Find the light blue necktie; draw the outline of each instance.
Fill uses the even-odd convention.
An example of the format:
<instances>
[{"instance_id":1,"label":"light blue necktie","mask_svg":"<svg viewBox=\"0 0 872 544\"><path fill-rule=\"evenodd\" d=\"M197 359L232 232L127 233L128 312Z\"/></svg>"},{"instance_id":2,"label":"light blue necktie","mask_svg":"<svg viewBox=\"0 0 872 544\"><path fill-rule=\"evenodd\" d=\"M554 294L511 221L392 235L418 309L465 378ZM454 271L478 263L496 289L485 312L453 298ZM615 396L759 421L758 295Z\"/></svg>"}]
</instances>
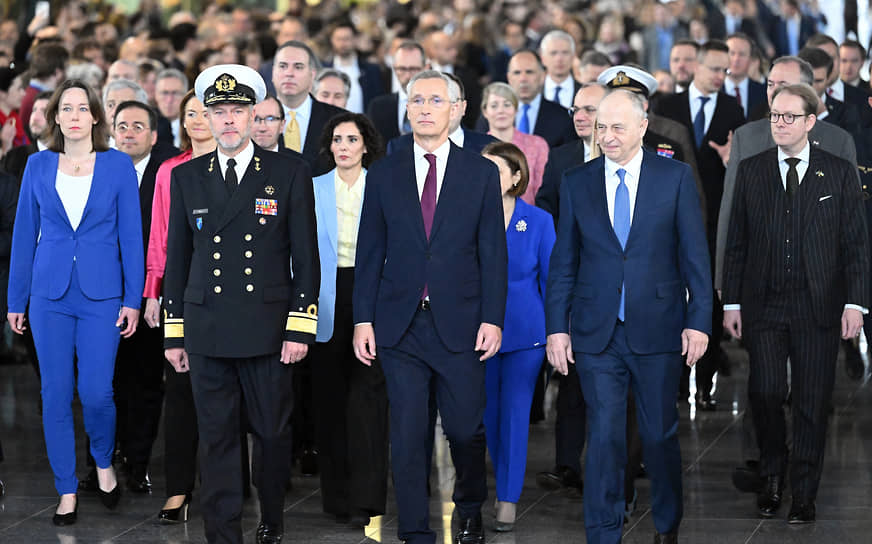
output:
<instances>
[{"instance_id":1,"label":"light blue necktie","mask_svg":"<svg viewBox=\"0 0 872 544\"><path fill-rule=\"evenodd\" d=\"M630 207L629 190L624 180L626 172L622 167L615 172L621 181L615 190L614 209L614 230L623 250L625 249L630 229L631 220L630 215ZM621 321L624 321L625 300L625 289L622 283L621 296L618 317Z\"/></svg>"},{"instance_id":2,"label":"light blue necktie","mask_svg":"<svg viewBox=\"0 0 872 544\"><path fill-rule=\"evenodd\" d=\"M522 104L522 115L519 123L518 130L523 133L528 134L531 132L528 114L530 108L530 104Z\"/></svg>"},{"instance_id":3,"label":"light blue necktie","mask_svg":"<svg viewBox=\"0 0 872 544\"><path fill-rule=\"evenodd\" d=\"M709 97L705 96L700 96L699 98L701 102L700 107L693 121L693 127L696 147L698 150L701 146L705 135L705 114L704 109Z\"/></svg>"}]
</instances>

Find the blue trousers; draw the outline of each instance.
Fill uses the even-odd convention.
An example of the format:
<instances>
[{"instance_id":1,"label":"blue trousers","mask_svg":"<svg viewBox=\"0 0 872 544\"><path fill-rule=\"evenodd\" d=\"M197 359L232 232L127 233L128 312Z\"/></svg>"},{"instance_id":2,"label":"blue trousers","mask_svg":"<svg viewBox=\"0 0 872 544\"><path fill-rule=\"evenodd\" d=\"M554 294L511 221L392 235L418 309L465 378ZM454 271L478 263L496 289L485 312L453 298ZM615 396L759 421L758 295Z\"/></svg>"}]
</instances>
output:
<instances>
[{"instance_id":1,"label":"blue trousers","mask_svg":"<svg viewBox=\"0 0 872 544\"><path fill-rule=\"evenodd\" d=\"M487 494L485 452L486 444L483 422L485 403L485 365L478 361L479 353L472 351L457 353L448 351L439 339L431 312L418 309L409 328L397 344L391 347L377 346L385 377L390 409L391 465L397 504L399 539L411 544L435 544L436 536L429 526L429 502L427 494L427 462L429 406L430 393L433 388L444 431L448 439L456 472L456 478L453 496L458 517L464 519L479 515Z\"/></svg>"},{"instance_id":2,"label":"blue trousers","mask_svg":"<svg viewBox=\"0 0 872 544\"><path fill-rule=\"evenodd\" d=\"M587 542L591 544L615 544L621 542L625 506L624 475L627 459L626 421L628 390L631 385L635 398L639 431L642 442L643 458L652 484L651 497L654 525L659 533L677 531L683 512L681 463L678 436L678 415L676 401L683 362L679 352L645 355L633 354L628 346L624 326L619 323L607 348L600 354L576 353L576 364L587 407L589 434L585 467L584 512Z\"/></svg>"},{"instance_id":3,"label":"blue trousers","mask_svg":"<svg viewBox=\"0 0 872 544\"><path fill-rule=\"evenodd\" d=\"M90 440L90 452L99 468L108 468L111 464L115 441L116 414L112 386L115 360L121 332L115 325L121 306L121 298L91 300L82 293L74 266L69 287L61 299L53 300L33 295L30 300L29 315L40 368L44 434L50 464L54 473L56 490L60 495L74 493L77 489L75 442L72 402L75 384L82 404L85 427ZM78 359L78 383L74 384L75 374L74 357Z\"/></svg>"},{"instance_id":4,"label":"blue trousers","mask_svg":"<svg viewBox=\"0 0 872 544\"><path fill-rule=\"evenodd\" d=\"M545 347L539 347L506 353L499 353L486 362L486 385L487 399L484 420L487 442L495 473L497 499L505 502L518 503L523 486L526 466L531 403L537 378L544 357Z\"/></svg>"}]
</instances>

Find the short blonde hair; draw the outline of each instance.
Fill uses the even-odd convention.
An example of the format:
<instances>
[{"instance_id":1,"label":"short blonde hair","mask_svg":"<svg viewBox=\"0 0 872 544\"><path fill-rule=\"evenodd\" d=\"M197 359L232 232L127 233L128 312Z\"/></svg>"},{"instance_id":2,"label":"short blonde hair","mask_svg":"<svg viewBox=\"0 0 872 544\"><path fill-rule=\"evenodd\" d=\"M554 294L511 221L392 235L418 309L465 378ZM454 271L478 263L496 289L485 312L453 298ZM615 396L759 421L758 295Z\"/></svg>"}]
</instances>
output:
<instances>
[{"instance_id":1,"label":"short blonde hair","mask_svg":"<svg viewBox=\"0 0 872 544\"><path fill-rule=\"evenodd\" d=\"M516 110L519 108L519 100L517 95L513 89L508 84L501 82L493 82L483 89L481 107L482 111L486 110L487 102L492 95L501 97L510 101Z\"/></svg>"}]
</instances>

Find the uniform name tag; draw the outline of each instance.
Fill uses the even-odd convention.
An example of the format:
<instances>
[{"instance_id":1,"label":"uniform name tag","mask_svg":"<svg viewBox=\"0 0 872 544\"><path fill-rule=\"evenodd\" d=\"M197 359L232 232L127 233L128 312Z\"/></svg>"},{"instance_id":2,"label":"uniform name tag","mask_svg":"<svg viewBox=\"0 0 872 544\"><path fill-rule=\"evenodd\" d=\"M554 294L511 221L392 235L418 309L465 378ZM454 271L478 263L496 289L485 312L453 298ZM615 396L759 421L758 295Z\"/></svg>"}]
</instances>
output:
<instances>
[{"instance_id":1,"label":"uniform name tag","mask_svg":"<svg viewBox=\"0 0 872 544\"><path fill-rule=\"evenodd\" d=\"M202 209L193 209L192 212L193 215L206 214L209 212L208 208L204 208Z\"/></svg>"},{"instance_id":2,"label":"uniform name tag","mask_svg":"<svg viewBox=\"0 0 872 544\"><path fill-rule=\"evenodd\" d=\"M277 215L277 199L266 199L256 198L255 201L255 213L259 215Z\"/></svg>"}]
</instances>

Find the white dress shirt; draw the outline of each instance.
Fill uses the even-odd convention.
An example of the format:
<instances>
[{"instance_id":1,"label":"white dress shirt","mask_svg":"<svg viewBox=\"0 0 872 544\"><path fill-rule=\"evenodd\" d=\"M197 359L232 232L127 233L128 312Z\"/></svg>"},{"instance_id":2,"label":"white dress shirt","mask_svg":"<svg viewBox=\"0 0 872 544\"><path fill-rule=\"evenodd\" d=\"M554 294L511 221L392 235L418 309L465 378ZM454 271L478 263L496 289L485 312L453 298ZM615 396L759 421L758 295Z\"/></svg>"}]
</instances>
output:
<instances>
[{"instance_id":1,"label":"white dress shirt","mask_svg":"<svg viewBox=\"0 0 872 544\"><path fill-rule=\"evenodd\" d=\"M180 134L181 127L180 118L176 118L175 120L170 121L171 130L173 137L173 145L178 148L181 145Z\"/></svg>"},{"instance_id":2,"label":"white dress shirt","mask_svg":"<svg viewBox=\"0 0 872 544\"><path fill-rule=\"evenodd\" d=\"M334 58L334 68L348 75L351 82L351 87L346 106L346 110L356 113L364 113L364 102L362 90L360 83L360 70L357 55L353 54L347 63L342 59L338 57Z\"/></svg>"},{"instance_id":3,"label":"white dress shirt","mask_svg":"<svg viewBox=\"0 0 872 544\"><path fill-rule=\"evenodd\" d=\"M614 225L614 216L615 196L616 190L620 183L620 179L616 172L623 167L625 171L624 181L627 186L629 194L630 216L631 226L633 218L643 155L641 146L638 151L626 165L621 165L605 157L605 180L608 211L611 225Z\"/></svg>"},{"instance_id":4,"label":"white dress shirt","mask_svg":"<svg viewBox=\"0 0 872 544\"><path fill-rule=\"evenodd\" d=\"M544 87L544 95L547 100L553 100L554 94L557 86L560 86L559 102L562 107L569 109L573 104L575 90L574 81L571 74L561 82L554 82L550 76L546 76Z\"/></svg>"},{"instance_id":5,"label":"white dress shirt","mask_svg":"<svg viewBox=\"0 0 872 544\"><path fill-rule=\"evenodd\" d=\"M430 164L425 156L428 152L415 142L413 145L413 152L416 178L419 200L422 198L423 190ZM436 156L436 194L437 202L440 194L450 149L450 142L448 139L431 153Z\"/></svg>"},{"instance_id":6,"label":"white dress shirt","mask_svg":"<svg viewBox=\"0 0 872 544\"><path fill-rule=\"evenodd\" d=\"M837 79L827 90L826 94L827 94L832 98L841 102L845 102L845 90L844 83L841 79Z\"/></svg>"},{"instance_id":7,"label":"white dress shirt","mask_svg":"<svg viewBox=\"0 0 872 544\"><path fill-rule=\"evenodd\" d=\"M746 117L749 114L748 109L748 96L749 78L745 77L738 85L728 78L725 79L724 88L727 95L736 96L736 89L738 88L740 94L741 106Z\"/></svg>"},{"instance_id":8,"label":"white dress shirt","mask_svg":"<svg viewBox=\"0 0 872 544\"><path fill-rule=\"evenodd\" d=\"M136 172L137 176L138 184L141 187L142 180L147 166L150 159L150 152L146 157L141 160L134 165Z\"/></svg>"},{"instance_id":9,"label":"white dress shirt","mask_svg":"<svg viewBox=\"0 0 872 544\"><path fill-rule=\"evenodd\" d=\"M449 140L459 147L463 148L465 140L465 134L463 128L459 126L455 131L449 134Z\"/></svg>"},{"instance_id":10,"label":"white dress shirt","mask_svg":"<svg viewBox=\"0 0 872 544\"><path fill-rule=\"evenodd\" d=\"M311 95L307 95L304 101L295 109L282 105L285 113L285 125L283 126L282 139L284 136L284 130L290 120L290 111L295 112L296 120L300 133L300 139L301 151L305 146L308 130L308 126L312 113L312 99Z\"/></svg>"},{"instance_id":11,"label":"white dress shirt","mask_svg":"<svg viewBox=\"0 0 872 544\"><path fill-rule=\"evenodd\" d=\"M542 99L541 93L538 93L529 104L530 106L529 110L527 113L529 124L530 134L533 134L537 119ZM519 127L521 119L523 115L523 102L519 102L518 110L516 113L515 127Z\"/></svg>"},{"instance_id":12,"label":"white dress shirt","mask_svg":"<svg viewBox=\"0 0 872 544\"><path fill-rule=\"evenodd\" d=\"M88 199L92 183L93 174L82 176L71 176L58 171L57 174L55 187L65 210L67 216L74 231L77 230L82 218Z\"/></svg>"},{"instance_id":13,"label":"white dress shirt","mask_svg":"<svg viewBox=\"0 0 872 544\"><path fill-rule=\"evenodd\" d=\"M591 158L591 147L586 142L582 141L583 147L584 163L589 162Z\"/></svg>"},{"instance_id":14,"label":"white dress shirt","mask_svg":"<svg viewBox=\"0 0 872 544\"><path fill-rule=\"evenodd\" d=\"M704 109L705 120L704 129L704 134L708 133L709 128L715 111L718 93L704 94L697 88L693 81L688 88L691 122L693 122L701 106L700 97L706 96L710 99L706 103Z\"/></svg>"},{"instance_id":15,"label":"white dress shirt","mask_svg":"<svg viewBox=\"0 0 872 544\"><path fill-rule=\"evenodd\" d=\"M794 157L800 159L796 166L800 186L809 166L810 145L807 141L804 148ZM777 153L779 169L782 185L785 191L787 187L787 174L789 170L789 165L785 160L790 157L779 147ZM861 312L864 316L869 310L857 304L845 304L845 309L851 308ZM741 304L725 304L723 310L741 310Z\"/></svg>"},{"instance_id":16,"label":"white dress shirt","mask_svg":"<svg viewBox=\"0 0 872 544\"><path fill-rule=\"evenodd\" d=\"M254 155L254 145L249 141L244 149L234 156L236 163L234 168L237 178L238 183L241 183L243 177ZM218 161L222 177L226 179L227 161L231 158L223 153L219 147L217 150Z\"/></svg>"}]
</instances>

